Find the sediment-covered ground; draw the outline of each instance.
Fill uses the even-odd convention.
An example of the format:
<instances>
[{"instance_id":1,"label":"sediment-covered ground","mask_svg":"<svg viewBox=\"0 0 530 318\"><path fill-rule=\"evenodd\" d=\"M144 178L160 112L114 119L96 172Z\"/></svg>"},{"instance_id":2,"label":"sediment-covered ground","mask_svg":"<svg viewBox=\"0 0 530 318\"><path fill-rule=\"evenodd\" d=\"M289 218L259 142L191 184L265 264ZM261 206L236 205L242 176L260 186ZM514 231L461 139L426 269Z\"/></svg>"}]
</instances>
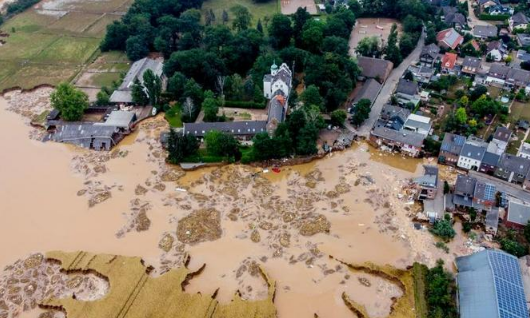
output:
<instances>
[{"instance_id":1,"label":"sediment-covered ground","mask_svg":"<svg viewBox=\"0 0 530 318\"><path fill-rule=\"evenodd\" d=\"M4 147L0 162L0 209L2 216L0 227L0 267L8 266L2 277L10 277L10 265L32 253L54 250L71 251L83 250L98 253L141 257L155 269L152 275L158 276L180 267L190 254L189 270L197 270L206 264L205 269L186 286L185 292L213 295L222 303L228 303L238 290L244 300L266 299L269 289L257 270L261 268L277 283L275 302L279 317L312 317L315 313L321 316L352 317L352 312L344 305L343 292L352 300L363 305L372 317L388 316L393 298L401 296L401 289L386 280L363 273L353 273L329 254L351 264L373 263L404 268L415 260L432 265L438 257L448 259L468 251L461 240L451 246L451 255L435 248L435 241L428 232L414 230L410 218L414 210L399 193L410 177L422 173L420 161L377 152L365 144L357 144L352 149L309 164L283 168L280 173L265 173L260 169L239 165L232 165L187 172L165 164L165 154L158 141L159 133L168 128L162 117L146 120L111 153L97 153L64 145L38 142L40 134L25 124L23 119L39 114L48 107L45 97L50 91L38 90L32 93L10 93L6 101L0 98L0 142ZM11 304L7 310L11 316L22 309ZM38 317L38 311L29 311L25 317ZM5 288L5 280L0 280L0 288Z\"/></svg>"}]
</instances>

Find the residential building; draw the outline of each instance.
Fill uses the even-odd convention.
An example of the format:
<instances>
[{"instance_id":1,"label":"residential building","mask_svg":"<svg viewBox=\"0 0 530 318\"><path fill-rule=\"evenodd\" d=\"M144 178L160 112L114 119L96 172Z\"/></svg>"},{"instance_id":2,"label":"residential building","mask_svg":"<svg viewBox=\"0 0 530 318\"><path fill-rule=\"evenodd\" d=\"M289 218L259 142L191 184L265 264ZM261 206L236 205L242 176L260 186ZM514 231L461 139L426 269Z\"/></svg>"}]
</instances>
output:
<instances>
[{"instance_id":1,"label":"residential building","mask_svg":"<svg viewBox=\"0 0 530 318\"><path fill-rule=\"evenodd\" d=\"M475 186L475 190L473 196L473 207L480 211L488 211L495 206L496 202L496 188L494 184L477 181Z\"/></svg>"},{"instance_id":2,"label":"residential building","mask_svg":"<svg viewBox=\"0 0 530 318\"><path fill-rule=\"evenodd\" d=\"M420 65L418 66L410 65L408 69L412 74L414 78L414 80L418 82L419 83L424 83L426 84L430 82L432 77L433 76L435 71L432 67L428 66L424 66Z\"/></svg>"},{"instance_id":3,"label":"residential building","mask_svg":"<svg viewBox=\"0 0 530 318\"><path fill-rule=\"evenodd\" d=\"M527 159L530 159L530 143L524 142L523 142L520 149L518 151L517 156Z\"/></svg>"},{"instance_id":4,"label":"residential building","mask_svg":"<svg viewBox=\"0 0 530 318\"><path fill-rule=\"evenodd\" d=\"M506 77L506 79L505 86L510 89L515 89L526 88L529 84L530 86L530 71L522 70L524 69L519 69L511 68L508 73Z\"/></svg>"},{"instance_id":5,"label":"residential building","mask_svg":"<svg viewBox=\"0 0 530 318\"><path fill-rule=\"evenodd\" d=\"M489 43L488 42L486 53L489 56L495 61L502 61L507 53L507 46L500 41L493 41Z\"/></svg>"},{"instance_id":6,"label":"residential building","mask_svg":"<svg viewBox=\"0 0 530 318\"><path fill-rule=\"evenodd\" d=\"M443 74L449 74L453 75L457 73L455 70L456 60L457 62L458 55L454 53L445 53L441 60L441 70Z\"/></svg>"},{"instance_id":7,"label":"residential building","mask_svg":"<svg viewBox=\"0 0 530 318\"><path fill-rule=\"evenodd\" d=\"M486 153L487 144L483 140L476 137L470 136L466 141L462 149L457 165L459 167L468 170L478 170L480 166L485 153Z\"/></svg>"},{"instance_id":8,"label":"residential building","mask_svg":"<svg viewBox=\"0 0 530 318\"><path fill-rule=\"evenodd\" d=\"M485 173L491 175L493 175L498 166L498 164L500 160L500 155L498 154L486 151L480 165L479 170L480 172Z\"/></svg>"},{"instance_id":9,"label":"residential building","mask_svg":"<svg viewBox=\"0 0 530 318\"><path fill-rule=\"evenodd\" d=\"M355 97L352 105L356 105L361 99L366 99L371 100L372 104L377 97L380 91L382 86L379 82L372 78L368 78L363 84L363 85Z\"/></svg>"},{"instance_id":10,"label":"residential building","mask_svg":"<svg viewBox=\"0 0 530 318\"><path fill-rule=\"evenodd\" d=\"M518 184L523 184L523 183L530 168L530 160L520 157L505 153L501 157L497 168L494 174L496 177L506 181Z\"/></svg>"},{"instance_id":11,"label":"residential building","mask_svg":"<svg viewBox=\"0 0 530 318\"><path fill-rule=\"evenodd\" d=\"M530 122L526 120L519 120L516 124L517 129L524 131L527 131L530 127Z\"/></svg>"},{"instance_id":12,"label":"residential building","mask_svg":"<svg viewBox=\"0 0 530 318\"><path fill-rule=\"evenodd\" d=\"M496 26L492 25L475 25L473 29L473 36L480 39L485 39L497 37L498 33L498 29Z\"/></svg>"},{"instance_id":13,"label":"residential building","mask_svg":"<svg viewBox=\"0 0 530 318\"><path fill-rule=\"evenodd\" d=\"M258 133L263 132L267 132L267 121L234 121L232 122L214 122L188 123L184 123L183 131L184 135L192 135L202 139L209 131L219 131L237 136L245 140L249 140Z\"/></svg>"},{"instance_id":14,"label":"residential building","mask_svg":"<svg viewBox=\"0 0 530 318\"><path fill-rule=\"evenodd\" d=\"M505 317L518 318L528 318L528 312L522 277L521 268L517 258L505 252L498 250L487 249L470 255L456 258L456 264L458 271L456 278L458 289L458 301L460 318L501 318Z\"/></svg>"},{"instance_id":15,"label":"residential building","mask_svg":"<svg viewBox=\"0 0 530 318\"><path fill-rule=\"evenodd\" d=\"M412 103L415 107L420 101L418 93L419 93L419 88L418 83L413 81L407 80L403 78L399 80L395 93L396 96L400 105L404 105L408 103Z\"/></svg>"},{"instance_id":16,"label":"residential building","mask_svg":"<svg viewBox=\"0 0 530 318\"><path fill-rule=\"evenodd\" d=\"M489 15L513 15L514 11L513 7L500 5L493 5L495 6L490 6L487 11Z\"/></svg>"},{"instance_id":17,"label":"residential building","mask_svg":"<svg viewBox=\"0 0 530 318\"><path fill-rule=\"evenodd\" d=\"M437 34L436 38L439 46L444 48L447 49L455 49L460 45L462 44L464 39L462 35L460 35L454 28L450 28L441 31Z\"/></svg>"},{"instance_id":18,"label":"residential building","mask_svg":"<svg viewBox=\"0 0 530 318\"><path fill-rule=\"evenodd\" d=\"M448 25L454 27L455 29L460 30L464 28L467 24L467 22L466 17L462 14L458 12L454 13L452 13L446 16L444 16L444 22Z\"/></svg>"},{"instance_id":19,"label":"residential building","mask_svg":"<svg viewBox=\"0 0 530 318\"><path fill-rule=\"evenodd\" d=\"M384 127L374 127L370 134L369 140L375 147L387 147L392 150L396 150L413 157L418 157L423 147L424 135L408 131L399 131Z\"/></svg>"},{"instance_id":20,"label":"residential building","mask_svg":"<svg viewBox=\"0 0 530 318\"><path fill-rule=\"evenodd\" d=\"M530 46L530 34L522 33L518 33L516 36L517 41L519 45L523 47Z\"/></svg>"},{"instance_id":21,"label":"residential building","mask_svg":"<svg viewBox=\"0 0 530 318\"><path fill-rule=\"evenodd\" d=\"M440 48L436 45L434 43L423 47L422 51L420 55L420 62L422 66L426 66L433 67L434 63L437 61Z\"/></svg>"},{"instance_id":22,"label":"residential building","mask_svg":"<svg viewBox=\"0 0 530 318\"><path fill-rule=\"evenodd\" d=\"M163 86L165 86L166 80L163 70L163 59L157 59L143 58L133 63L123 80L121 85L113 92L110 98L110 103L129 104L133 104L132 91L136 79L143 85L143 75L147 70L151 70L153 73L161 78ZM148 94L147 89L146 92Z\"/></svg>"},{"instance_id":23,"label":"residential building","mask_svg":"<svg viewBox=\"0 0 530 318\"><path fill-rule=\"evenodd\" d=\"M414 179L414 183L418 186L418 193L417 200L433 200L437 195L439 179L438 178L438 168L435 166L424 165L424 174L421 176Z\"/></svg>"},{"instance_id":24,"label":"residential building","mask_svg":"<svg viewBox=\"0 0 530 318\"><path fill-rule=\"evenodd\" d=\"M398 131L402 129L405 122L410 114L410 110L398 106L394 106L389 104L385 104L380 115L380 121L378 122L378 126L389 128Z\"/></svg>"},{"instance_id":25,"label":"residential building","mask_svg":"<svg viewBox=\"0 0 530 318\"><path fill-rule=\"evenodd\" d=\"M499 126L494 133L492 139L488 145L487 150L488 152L498 154L496 155L501 155L505 152L512 135L512 131L504 126Z\"/></svg>"},{"instance_id":26,"label":"residential building","mask_svg":"<svg viewBox=\"0 0 530 318\"><path fill-rule=\"evenodd\" d=\"M499 5L500 4L498 0L479 0L477 1L480 8L482 10L495 6Z\"/></svg>"},{"instance_id":27,"label":"residential building","mask_svg":"<svg viewBox=\"0 0 530 318\"><path fill-rule=\"evenodd\" d=\"M511 68L503 64L498 63L494 63L490 65L490 69L487 75L486 82L488 84L493 84L500 87L503 87L506 81L507 76Z\"/></svg>"},{"instance_id":28,"label":"residential building","mask_svg":"<svg viewBox=\"0 0 530 318\"><path fill-rule=\"evenodd\" d=\"M513 31L517 29L518 30L526 29L528 24L528 19L524 13L523 12L519 12L511 16L508 20L509 30L513 32Z\"/></svg>"},{"instance_id":29,"label":"residential building","mask_svg":"<svg viewBox=\"0 0 530 318\"><path fill-rule=\"evenodd\" d=\"M475 189L477 181L475 178L465 175L458 175L455 184L453 194L453 203L457 208L464 209L469 207L473 207L473 196L475 192Z\"/></svg>"},{"instance_id":30,"label":"residential building","mask_svg":"<svg viewBox=\"0 0 530 318\"><path fill-rule=\"evenodd\" d=\"M412 131L420 134L426 137L430 132L432 126L431 121L429 117L417 115L415 114L411 114L407 119L404 124L403 127L403 131Z\"/></svg>"},{"instance_id":31,"label":"residential building","mask_svg":"<svg viewBox=\"0 0 530 318\"><path fill-rule=\"evenodd\" d=\"M506 226L510 228L523 229L527 225L530 220L530 205L518 199L513 198L508 201L507 213L505 215L504 222Z\"/></svg>"},{"instance_id":32,"label":"residential building","mask_svg":"<svg viewBox=\"0 0 530 318\"><path fill-rule=\"evenodd\" d=\"M393 68L393 63L389 61L370 57L358 56L357 59L357 63L361 71L361 76L367 79L372 78L377 80L378 82L383 83L385 82Z\"/></svg>"},{"instance_id":33,"label":"residential building","mask_svg":"<svg viewBox=\"0 0 530 318\"><path fill-rule=\"evenodd\" d=\"M438 158L438 162L449 165L456 166L463 146L466 141L466 137L455 134L450 133L446 133L445 135L440 149L440 153Z\"/></svg>"},{"instance_id":34,"label":"residential building","mask_svg":"<svg viewBox=\"0 0 530 318\"><path fill-rule=\"evenodd\" d=\"M517 53L516 58L521 62L529 62L530 60L530 53L529 53L526 51L521 49L517 51Z\"/></svg>"},{"instance_id":35,"label":"residential building","mask_svg":"<svg viewBox=\"0 0 530 318\"><path fill-rule=\"evenodd\" d=\"M468 56L466 56L462 64L462 68L461 72L469 75L473 75L477 73L481 68L481 59L476 57Z\"/></svg>"},{"instance_id":36,"label":"residential building","mask_svg":"<svg viewBox=\"0 0 530 318\"><path fill-rule=\"evenodd\" d=\"M54 133L50 134L48 138L51 140L56 142L73 144L85 148L101 151L105 150L108 151L117 144L120 138L118 128L113 126L95 125L92 123L63 123L65 124L58 125Z\"/></svg>"}]
</instances>

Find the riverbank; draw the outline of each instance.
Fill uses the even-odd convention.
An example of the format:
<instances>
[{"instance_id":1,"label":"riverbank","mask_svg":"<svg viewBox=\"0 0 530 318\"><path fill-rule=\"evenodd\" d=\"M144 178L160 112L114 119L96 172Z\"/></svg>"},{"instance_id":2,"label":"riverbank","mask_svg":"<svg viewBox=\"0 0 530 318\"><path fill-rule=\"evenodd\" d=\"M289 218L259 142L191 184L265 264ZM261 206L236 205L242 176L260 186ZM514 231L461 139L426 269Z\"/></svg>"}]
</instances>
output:
<instances>
[{"instance_id":1,"label":"riverbank","mask_svg":"<svg viewBox=\"0 0 530 318\"><path fill-rule=\"evenodd\" d=\"M217 300L228 304L239 290L244 299L265 299L268 287L251 269L258 265L277 283L275 303L279 317L311 317L316 313L323 317L332 312L334 317L352 317L342 298L342 294L363 305L372 317L384 317L389 312L393 297L397 297L395 285L367 274L352 275L346 267L327 257L333 255L348 263L361 264L368 262L391 265L403 269L417 261L432 265L437 258L451 259L453 255L434 248L434 239L428 232L414 230L409 217L409 207L396 196L407 178L422 174L421 161L379 152L362 143L317 161L282 168L280 173L256 174L261 168L239 165L207 168L189 172L165 164L165 153L159 142L159 135L168 125L161 116L146 120L111 153L92 152L61 144L43 143L30 138L34 131L21 116L8 110L17 107L0 97L0 140L4 146L0 167L3 181L0 185L0 211L5 211L0 228L0 269L32 253L59 250L67 252L82 250L97 253L140 257L155 268L155 275L180 266L185 255L191 255L190 270L194 271L207 264L201 275L191 280L185 292L212 295L218 288ZM360 283L359 278L370 280L370 288ZM206 220L207 228L197 226ZM19 109L22 117L30 113Z\"/></svg>"}]
</instances>

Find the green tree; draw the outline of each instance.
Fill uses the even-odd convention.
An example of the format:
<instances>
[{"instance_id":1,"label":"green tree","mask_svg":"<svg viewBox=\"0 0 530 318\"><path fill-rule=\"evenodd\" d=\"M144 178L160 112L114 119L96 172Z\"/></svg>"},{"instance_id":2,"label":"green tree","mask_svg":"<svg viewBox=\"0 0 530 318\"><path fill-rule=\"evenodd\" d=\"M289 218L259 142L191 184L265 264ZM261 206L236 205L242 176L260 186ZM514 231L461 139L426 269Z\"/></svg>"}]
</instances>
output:
<instances>
[{"instance_id":1,"label":"green tree","mask_svg":"<svg viewBox=\"0 0 530 318\"><path fill-rule=\"evenodd\" d=\"M429 270L425 278L426 288L426 297L429 310L429 314L428 318L457 318L456 301L456 285L452 274L444 270L444 263L442 260L438 260L435 267Z\"/></svg>"},{"instance_id":2,"label":"green tree","mask_svg":"<svg viewBox=\"0 0 530 318\"><path fill-rule=\"evenodd\" d=\"M144 72L143 77L143 84L145 88L149 100L149 104L153 106L159 106L160 97L162 90L162 82L160 76L156 75L150 68Z\"/></svg>"},{"instance_id":3,"label":"green tree","mask_svg":"<svg viewBox=\"0 0 530 318\"><path fill-rule=\"evenodd\" d=\"M471 207L472 208L469 208L468 212L470 216L471 221L474 222L476 220L477 214L477 210L476 212L475 208Z\"/></svg>"},{"instance_id":4,"label":"green tree","mask_svg":"<svg viewBox=\"0 0 530 318\"><path fill-rule=\"evenodd\" d=\"M381 55L381 51L379 45L379 40L376 36L372 36L370 37L366 37L360 40L356 48L356 52L361 55L363 56L372 57L378 57Z\"/></svg>"},{"instance_id":5,"label":"green tree","mask_svg":"<svg viewBox=\"0 0 530 318\"><path fill-rule=\"evenodd\" d=\"M336 36L328 36L324 38L322 45L322 51L327 52L338 54L338 55L346 57L348 56L349 48L348 42L346 39Z\"/></svg>"},{"instance_id":6,"label":"green tree","mask_svg":"<svg viewBox=\"0 0 530 318\"><path fill-rule=\"evenodd\" d=\"M316 85L310 85L300 94L299 99L305 105L315 105L319 107L320 109L324 110L324 100L320 94L319 89Z\"/></svg>"},{"instance_id":7,"label":"green tree","mask_svg":"<svg viewBox=\"0 0 530 318\"><path fill-rule=\"evenodd\" d=\"M184 74L183 74L179 72L175 72L173 76L169 79L168 83L167 92L171 94L173 98L174 99L179 100L183 97L187 80L187 79Z\"/></svg>"},{"instance_id":8,"label":"green tree","mask_svg":"<svg viewBox=\"0 0 530 318\"><path fill-rule=\"evenodd\" d=\"M67 121L76 121L81 120L85 109L88 108L88 96L83 92L72 85L68 83L60 83L52 93L50 97L51 105L61 113L61 118Z\"/></svg>"},{"instance_id":9,"label":"green tree","mask_svg":"<svg viewBox=\"0 0 530 318\"><path fill-rule=\"evenodd\" d=\"M449 183L445 180L444 181L444 186L443 190L444 194L448 194L450 191L450 187Z\"/></svg>"},{"instance_id":10,"label":"green tree","mask_svg":"<svg viewBox=\"0 0 530 318\"><path fill-rule=\"evenodd\" d=\"M256 28L259 32L263 34L264 32L264 30L262 24L261 19L258 19L257 25Z\"/></svg>"},{"instance_id":11,"label":"green tree","mask_svg":"<svg viewBox=\"0 0 530 318\"><path fill-rule=\"evenodd\" d=\"M229 21L229 15L227 11L223 9L222 16L222 23L225 24Z\"/></svg>"},{"instance_id":12,"label":"green tree","mask_svg":"<svg viewBox=\"0 0 530 318\"><path fill-rule=\"evenodd\" d=\"M127 39L126 44L126 50L127 56L131 61L135 61L145 57L149 52L149 48L147 40L142 36L132 36Z\"/></svg>"},{"instance_id":13,"label":"green tree","mask_svg":"<svg viewBox=\"0 0 530 318\"><path fill-rule=\"evenodd\" d=\"M342 127L344 125L344 121L345 121L347 117L347 113L343 110L341 109L340 109L333 111L330 116L332 124L338 126Z\"/></svg>"},{"instance_id":14,"label":"green tree","mask_svg":"<svg viewBox=\"0 0 530 318\"><path fill-rule=\"evenodd\" d=\"M317 127L312 123L308 123L300 130L298 138L298 142L296 146L296 150L297 154L302 155L311 155L317 153L316 141L318 137L318 133L319 131Z\"/></svg>"},{"instance_id":15,"label":"green tree","mask_svg":"<svg viewBox=\"0 0 530 318\"><path fill-rule=\"evenodd\" d=\"M253 146L252 150L253 154L253 158L256 160L267 160L275 157L275 146L274 142L270 136L266 132L262 132L255 135L253 139Z\"/></svg>"},{"instance_id":16,"label":"green tree","mask_svg":"<svg viewBox=\"0 0 530 318\"><path fill-rule=\"evenodd\" d=\"M394 23L391 28L390 31L388 38L386 50L386 59L389 60L396 66L400 64L402 60L402 58L400 50L397 45L398 39L397 25Z\"/></svg>"},{"instance_id":17,"label":"green tree","mask_svg":"<svg viewBox=\"0 0 530 318\"><path fill-rule=\"evenodd\" d=\"M318 21L314 20L309 20L305 25L303 29L301 39L303 44L303 48L314 53L320 52L322 44L324 37L324 24Z\"/></svg>"},{"instance_id":18,"label":"green tree","mask_svg":"<svg viewBox=\"0 0 530 318\"><path fill-rule=\"evenodd\" d=\"M289 45L293 32L290 18L282 14L278 13L273 16L270 22L268 30L269 37L272 45L276 48L280 49L285 47Z\"/></svg>"},{"instance_id":19,"label":"green tree","mask_svg":"<svg viewBox=\"0 0 530 318\"><path fill-rule=\"evenodd\" d=\"M432 233L446 241L448 241L452 239L456 234L456 233L452 226L451 221L447 220L443 219L445 220L440 220L436 222L431 230Z\"/></svg>"},{"instance_id":20,"label":"green tree","mask_svg":"<svg viewBox=\"0 0 530 318\"><path fill-rule=\"evenodd\" d=\"M98 92L96 98L97 98L96 103L99 106L104 106L109 105L110 101L110 97L106 90L105 91L102 87L102 90Z\"/></svg>"},{"instance_id":21,"label":"green tree","mask_svg":"<svg viewBox=\"0 0 530 318\"><path fill-rule=\"evenodd\" d=\"M301 43L302 31L307 21L311 20L311 15L307 10L306 8L299 7L296 12L292 15L293 25L293 35L298 46Z\"/></svg>"},{"instance_id":22,"label":"green tree","mask_svg":"<svg viewBox=\"0 0 530 318\"><path fill-rule=\"evenodd\" d=\"M525 237L528 243L529 242L530 244L530 222L529 220L527 224L526 224L523 232Z\"/></svg>"},{"instance_id":23,"label":"green tree","mask_svg":"<svg viewBox=\"0 0 530 318\"><path fill-rule=\"evenodd\" d=\"M133 83L132 90L131 89L132 100L135 104L145 106L143 105L147 105L149 101L149 97L147 95L143 86L139 80L140 79L136 78Z\"/></svg>"},{"instance_id":24,"label":"green tree","mask_svg":"<svg viewBox=\"0 0 530 318\"><path fill-rule=\"evenodd\" d=\"M209 155L226 157L230 158L240 156L239 148L239 144L237 140L231 135L218 131L213 130L209 132L205 135L206 147L207 151Z\"/></svg>"},{"instance_id":25,"label":"green tree","mask_svg":"<svg viewBox=\"0 0 530 318\"><path fill-rule=\"evenodd\" d=\"M238 4L231 7L230 10L233 13L234 17L232 22L233 28L237 30L238 31L247 30L250 25L252 18L252 16L250 12L247 7Z\"/></svg>"},{"instance_id":26,"label":"green tree","mask_svg":"<svg viewBox=\"0 0 530 318\"><path fill-rule=\"evenodd\" d=\"M214 93L213 92L208 90L204 94L204 100L202 104L202 109L204 112L204 121L208 122L212 122L217 121L218 117L217 115L219 108L219 101L214 97Z\"/></svg>"},{"instance_id":27,"label":"green tree","mask_svg":"<svg viewBox=\"0 0 530 318\"><path fill-rule=\"evenodd\" d=\"M458 124L463 125L467 123L467 116L466 109L463 107L459 107L461 108L458 108L455 114L455 118Z\"/></svg>"},{"instance_id":28,"label":"green tree","mask_svg":"<svg viewBox=\"0 0 530 318\"><path fill-rule=\"evenodd\" d=\"M177 133L174 129L170 129L168 139L167 150L168 148L168 156L167 161L173 164L177 164L183 161L187 157L194 156L198 153L199 143L196 137L192 135L188 135L184 136Z\"/></svg>"},{"instance_id":29,"label":"green tree","mask_svg":"<svg viewBox=\"0 0 530 318\"><path fill-rule=\"evenodd\" d=\"M464 108L468 106L469 104L469 98L467 96L463 96L459 99L458 103L460 107L460 108Z\"/></svg>"},{"instance_id":30,"label":"green tree","mask_svg":"<svg viewBox=\"0 0 530 318\"><path fill-rule=\"evenodd\" d=\"M522 244L516 241L509 238L504 238L500 240L501 245L501 249L508 253L513 255L519 258L524 256L528 254L528 248Z\"/></svg>"},{"instance_id":31,"label":"green tree","mask_svg":"<svg viewBox=\"0 0 530 318\"><path fill-rule=\"evenodd\" d=\"M353 115L351 120L352 124L356 126L360 126L369 116L371 109L371 101L368 99L361 99L356 105L354 115Z\"/></svg>"}]
</instances>

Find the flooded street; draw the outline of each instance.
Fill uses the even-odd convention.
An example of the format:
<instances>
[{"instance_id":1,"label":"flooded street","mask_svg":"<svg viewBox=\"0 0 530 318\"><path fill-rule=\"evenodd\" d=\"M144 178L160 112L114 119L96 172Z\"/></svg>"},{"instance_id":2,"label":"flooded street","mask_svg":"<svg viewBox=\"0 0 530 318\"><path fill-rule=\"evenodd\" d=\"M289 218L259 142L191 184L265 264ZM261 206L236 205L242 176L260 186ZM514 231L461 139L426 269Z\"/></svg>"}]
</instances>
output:
<instances>
[{"instance_id":1,"label":"flooded street","mask_svg":"<svg viewBox=\"0 0 530 318\"><path fill-rule=\"evenodd\" d=\"M82 251L140 257L155 267L155 276L181 265L187 254L190 258L189 269L197 270L206 263L205 270L186 285L186 292L213 295L218 289L217 300L228 304L239 289L244 299L263 299L267 297L267 286L254 269L259 265L277 284L275 303L280 317L312 317L315 313L322 317L353 317L352 312L345 306L340 294L344 292L352 299L364 305L373 318L388 316L393 297L399 297L401 292L395 285L372 275L353 273L329 256L350 263L361 264L367 262L404 268L417 261L433 264L440 252L424 246L434 242L429 233L413 230L405 204L396 198L401 182L421 172L421 161L380 154L361 144L325 159L304 165L283 168L281 172L262 174L260 169L236 165L204 169L187 173L163 163L165 155L158 142L158 136L166 127L162 117L147 120L112 153L96 153L60 144L44 143L29 138L33 130L20 115L7 110L7 101L0 97L0 143L3 147L0 162L0 269L32 253L58 250L67 252ZM25 312L23 318L38 317L38 310Z\"/></svg>"}]
</instances>

